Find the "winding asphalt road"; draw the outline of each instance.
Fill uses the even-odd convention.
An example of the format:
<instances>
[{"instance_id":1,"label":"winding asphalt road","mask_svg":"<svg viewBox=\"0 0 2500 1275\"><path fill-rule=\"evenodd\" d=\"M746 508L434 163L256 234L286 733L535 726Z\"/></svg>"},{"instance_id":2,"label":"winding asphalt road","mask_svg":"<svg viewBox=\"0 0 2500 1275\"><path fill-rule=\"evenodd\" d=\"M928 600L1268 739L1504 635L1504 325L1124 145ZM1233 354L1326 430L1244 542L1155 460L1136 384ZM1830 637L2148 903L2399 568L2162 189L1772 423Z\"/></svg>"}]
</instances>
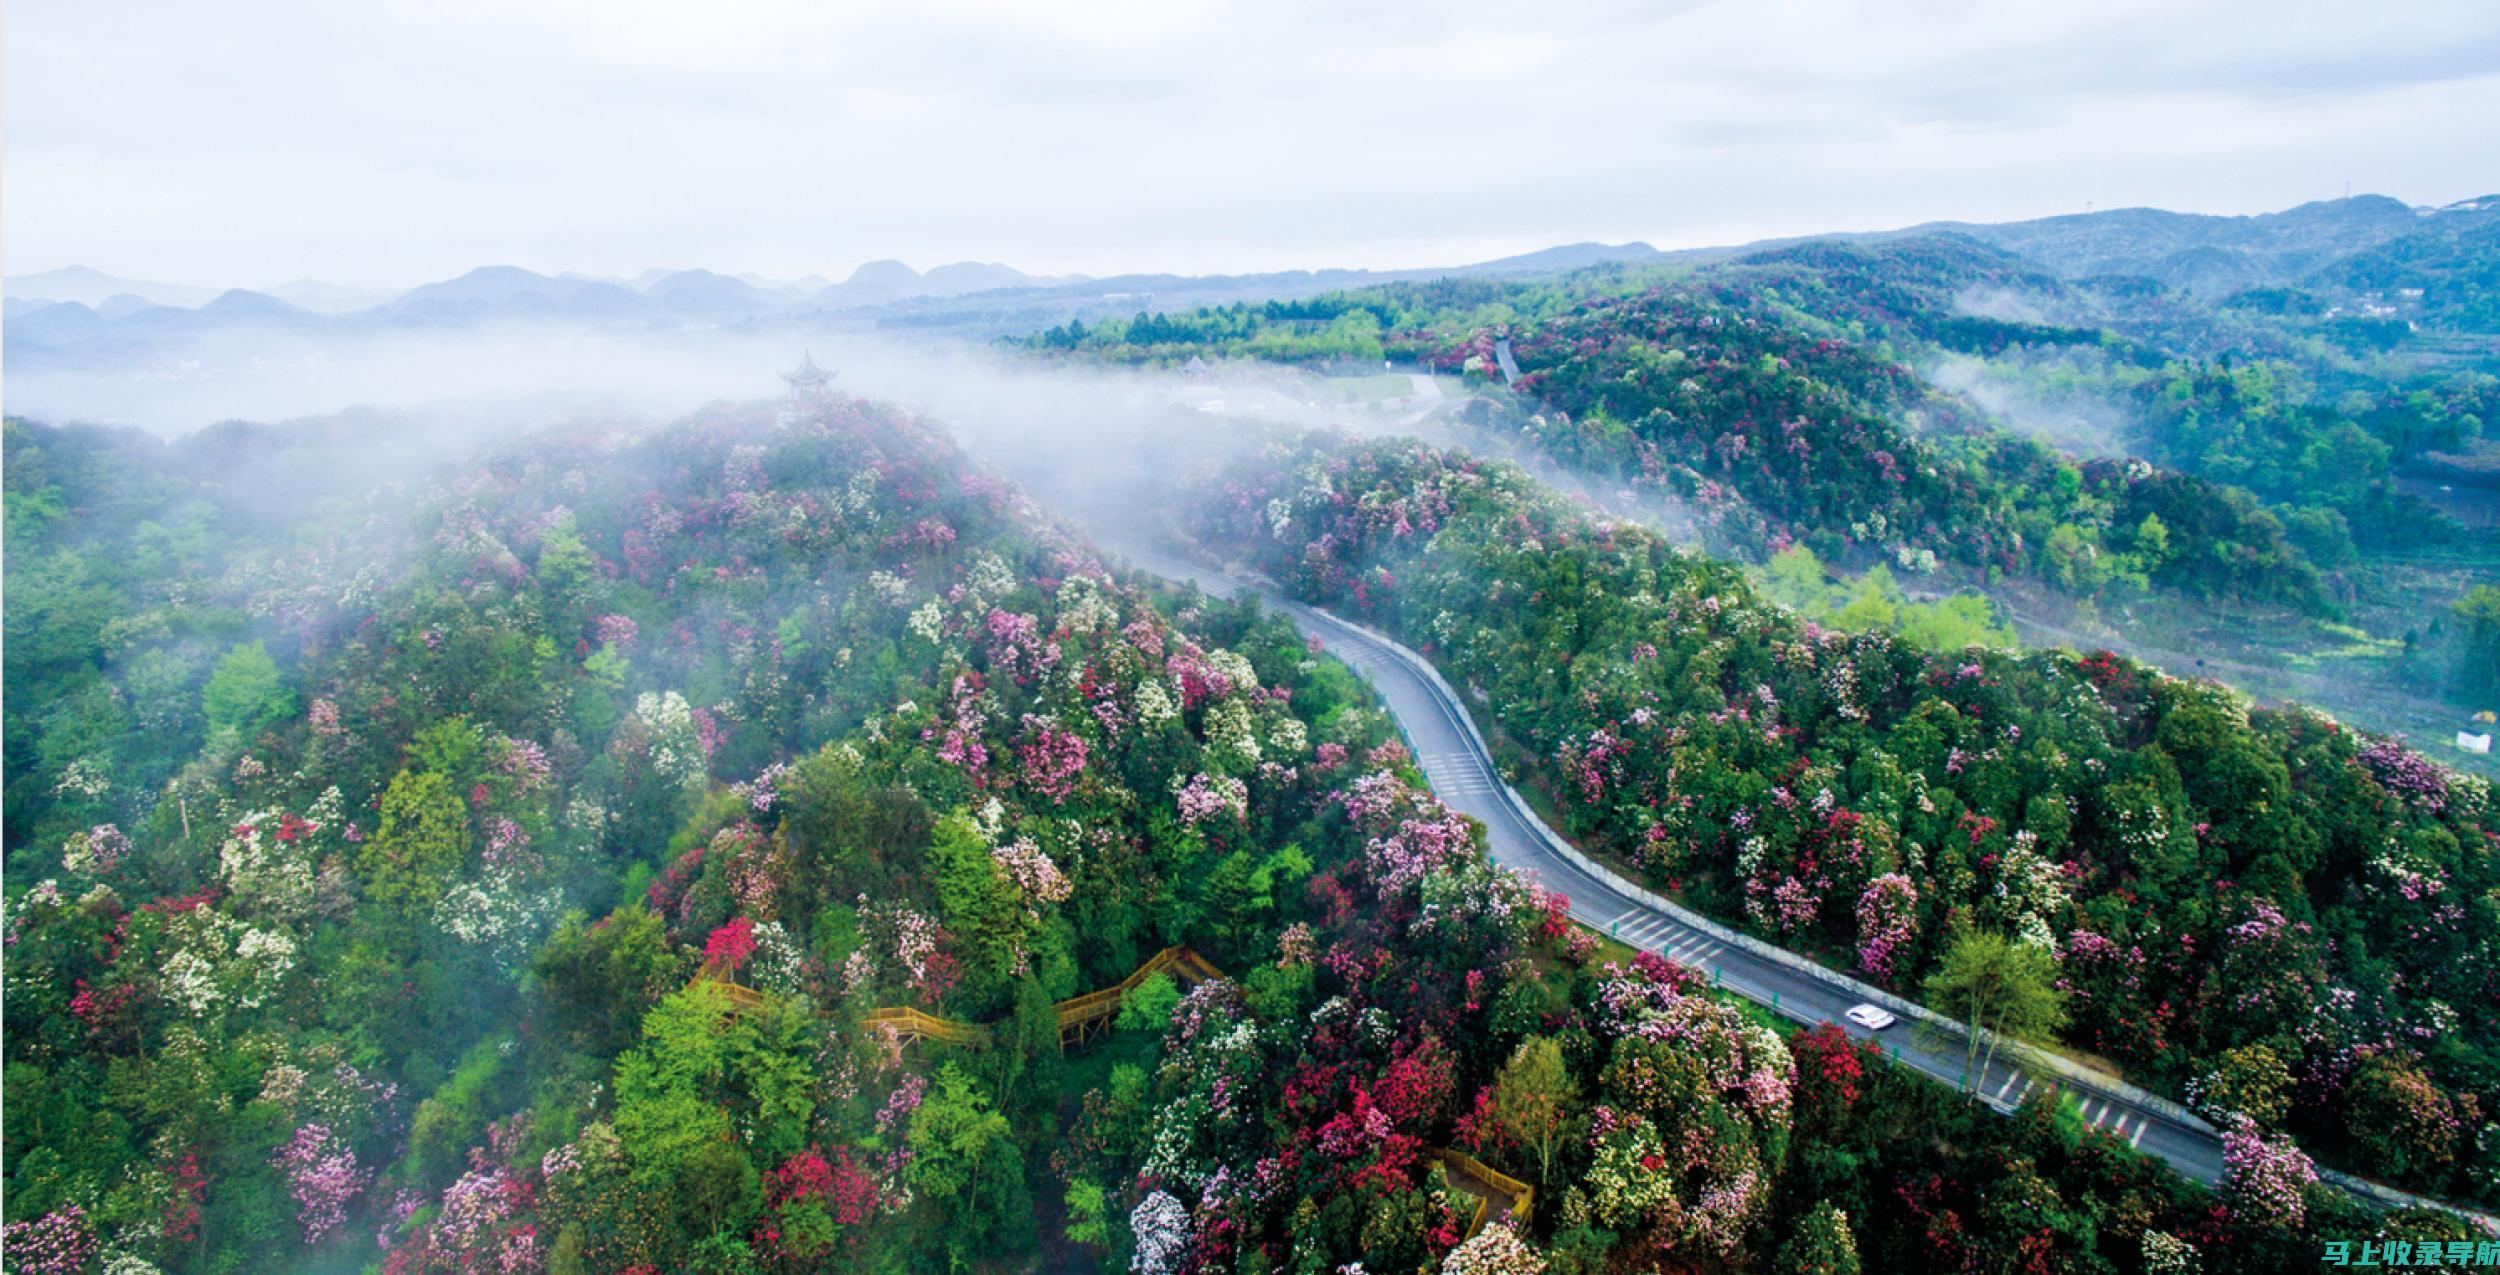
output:
<instances>
[{"instance_id":1,"label":"winding asphalt road","mask_svg":"<svg viewBox=\"0 0 2500 1275\"><path fill-rule=\"evenodd\" d=\"M1637 896L1637 887L1594 870L1505 786L1462 707L1419 655L1378 634L1291 599L1271 588L1165 554L1098 538L1141 570L1221 596L1255 594L1267 608L1287 614L1327 649L1371 681L1415 750L1426 777L1444 803L1484 823L1494 859L1568 896L1573 917L1622 941L1708 973L1725 986L1804 1025L1836 1023L1853 1037L1873 1039L1897 1060L1951 1086L1975 1081L1981 1100L2006 1113L2041 1089L2066 1088L2078 1102L2086 1123L2200 1180L2213 1183L2223 1171L2222 1148L2210 1126L2069 1076L2046 1078L2001 1059L1973 1076L1966 1071L1966 1040L1948 1020L1945 1030L1915 1030L1909 1020L1873 1033L1841 1017L1854 1004L1887 999L1832 972L1802 973L1720 926Z\"/></svg>"}]
</instances>

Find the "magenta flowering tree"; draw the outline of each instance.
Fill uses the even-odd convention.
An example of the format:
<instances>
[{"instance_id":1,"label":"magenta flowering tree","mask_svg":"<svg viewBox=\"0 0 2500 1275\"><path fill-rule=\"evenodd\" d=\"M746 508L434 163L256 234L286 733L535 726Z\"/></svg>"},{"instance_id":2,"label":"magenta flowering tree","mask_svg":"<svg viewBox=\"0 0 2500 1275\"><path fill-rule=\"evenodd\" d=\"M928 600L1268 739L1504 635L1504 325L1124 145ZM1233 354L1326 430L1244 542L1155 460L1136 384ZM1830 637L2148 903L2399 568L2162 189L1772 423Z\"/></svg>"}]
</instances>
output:
<instances>
[{"instance_id":1,"label":"magenta flowering tree","mask_svg":"<svg viewBox=\"0 0 2500 1275\"><path fill-rule=\"evenodd\" d=\"M2449 794L2449 786L2443 770L2396 739L2383 739L2361 750L2354 759L2386 790L2420 802L2427 811L2437 813L2443 809Z\"/></svg>"},{"instance_id":2,"label":"magenta flowering tree","mask_svg":"<svg viewBox=\"0 0 2500 1275\"><path fill-rule=\"evenodd\" d=\"M84 1275L98 1254L100 1244L84 1211L79 1205L70 1204L35 1220L8 1223L0 1237L0 1251L5 1253L8 1269L36 1275Z\"/></svg>"},{"instance_id":3,"label":"magenta flowering tree","mask_svg":"<svg viewBox=\"0 0 2500 1275\"><path fill-rule=\"evenodd\" d=\"M1466 817L1443 809L1419 817L1400 820L1394 829L1365 843L1366 862L1384 896L1414 886L1431 874L1449 870L1474 855L1474 829Z\"/></svg>"},{"instance_id":4,"label":"magenta flowering tree","mask_svg":"<svg viewBox=\"0 0 2500 1275\"><path fill-rule=\"evenodd\" d=\"M989 752L981 737L987 723L983 681L977 673L965 672L957 677L952 684L948 709L952 720L946 724L936 754L940 759L961 768L977 783L982 777L989 762Z\"/></svg>"},{"instance_id":5,"label":"magenta flowering tree","mask_svg":"<svg viewBox=\"0 0 2500 1275\"><path fill-rule=\"evenodd\" d=\"M1088 761L1088 749L1083 739L1064 729L1052 720L1028 714L1023 720L1029 737L1019 748L1025 783L1057 804L1062 804L1072 795Z\"/></svg>"},{"instance_id":6,"label":"magenta flowering tree","mask_svg":"<svg viewBox=\"0 0 2500 1275\"><path fill-rule=\"evenodd\" d=\"M733 974L756 952L757 945L752 921L740 915L710 933L705 944L705 965Z\"/></svg>"},{"instance_id":7,"label":"magenta flowering tree","mask_svg":"<svg viewBox=\"0 0 2500 1275\"><path fill-rule=\"evenodd\" d=\"M292 1139L273 1156L272 1163L281 1170L297 1203L299 1220L307 1244L316 1243L344 1222L347 1205L365 1188L369 1175L359 1168L354 1155L324 1123L308 1122L298 1128Z\"/></svg>"},{"instance_id":8,"label":"magenta flowering tree","mask_svg":"<svg viewBox=\"0 0 2500 1275\"><path fill-rule=\"evenodd\" d=\"M2325 1001L2329 979L2323 943L2309 922L2290 920L2272 900L2259 896L2247 900L2245 918L2223 931L2220 960L2223 987L2229 991L2228 1011L2260 1021L2295 1022L2312 1015Z\"/></svg>"},{"instance_id":9,"label":"magenta flowering tree","mask_svg":"<svg viewBox=\"0 0 2500 1275\"><path fill-rule=\"evenodd\" d=\"M1590 1130L1594 1158L1588 1181L1596 1216L1607 1226L1646 1233L1654 1243L1670 1249L1687 1244L1720 1254L1734 1253L1749 1225L1765 1210L1788 1140L1797 1068L1784 1041L1731 1007L1698 994L1689 974L1660 962L1644 962L1631 971L1615 970L1597 991L1601 1020L1612 1041Z\"/></svg>"},{"instance_id":10,"label":"magenta flowering tree","mask_svg":"<svg viewBox=\"0 0 2500 1275\"><path fill-rule=\"evenodd\" d=\"M987 653L991 669L1021 679L1049 670L1057 663L1060 653L1058 645L1043 638L1038 619L1032 615L992 609L983 622Z\"/></svg>"},{"instance_id":11,"label":"magenta flowering tree","mask_svg":"<svg viewBox=\"0 0 2500 1275\"><path fill-rule=\"evenodd\" d=\"M473 1167L443 1192L438 1211L410 1243L394 1251L385 1265L386 1275L430 1275L434 1272L489 1272L530 1275L543 1269L545 1258L535 1217L539 1194L524 1179L493 1163L483 1150L471 1150Z\"/></svg>"}]
</instances>

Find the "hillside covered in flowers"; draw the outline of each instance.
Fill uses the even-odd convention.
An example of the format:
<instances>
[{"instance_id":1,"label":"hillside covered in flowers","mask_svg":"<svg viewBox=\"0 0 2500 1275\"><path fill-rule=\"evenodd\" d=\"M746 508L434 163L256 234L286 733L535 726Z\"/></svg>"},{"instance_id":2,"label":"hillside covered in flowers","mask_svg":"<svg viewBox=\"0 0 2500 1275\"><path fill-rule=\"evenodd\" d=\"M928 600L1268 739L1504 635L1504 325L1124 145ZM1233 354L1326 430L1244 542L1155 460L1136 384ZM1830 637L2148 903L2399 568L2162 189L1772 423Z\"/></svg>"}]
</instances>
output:
<instances>
[{"instance_id":1,"label":"hillside covered in flowers","mask_svg":"<svg viewBox=\"0 0 2500 1275\"><path fill-rule=\"evenodd\" d=\"M440 471L347 478L314 462L352 441L280 430L188 444L11 422L8 437L7 1235L12 1270L132 1274L263 1269L611 1273L973 1269L1431 1271L2005 1269L2277 1270L2315 1254L2320 1235L2446 1234L2437 1217L2379 1219L2310 1181L2306 1158L2251 1125L2219 1194L2175 1176L2047 1103L2003 1120L1828 1030L1788 1034L1680 969L1568 925L1561 901L1486 862L1477 828L1438 804L1358 680L1287 626L1241 606L1144 591L917 420L845 402L793 421L727 407L655 432L557 425ZM1803 771L1781 776L1813 815L1755 792L1789 877L1876 870L1927 826L1835 823ZM1103 1037L1070 1040L1056 1009L1183 944L1223 976L1135 985ZM2474 790L2415 791L2421 880L2476 898L2446 842L2478 817ZM1902 858L1904 929L1888 959L1910 977L1945 924L1930 877ZM1432 523L1490 507L1455 474L1395 514ZM1623 759L1582 735L1569 754L1602 788L1631 785ZM1356 607L1395 617L1405 589L1372 566L1351 583ZM275 501L269 477L311 472L339 485ZM1788 721L1767 703L1730 710L1734 736ZM2315 951L2307 908L2264 953ZM1961 769L2004 777L2009 764L1974 741ZM2418 1144L2463 1173L2465 1138ZM1586 532L1552 526L1551 563ZM1721 850L1692 823L1695 864Z\"/></svg>"},{"instance_id":2,"label":"hillside covered in flowers","mask_svg":"<svg viewBox=\"0 0 2500 1275\"><path fill-rule=\"evenodd\" d=\"M2500 1199L2500 1096L2491 1010L2500 991L2500 819L2487 784L2303 709L2251 711L2219 686L2173 679L2108 653L1925 652L1888 634L1835 632L1757 598L1740 573L1632 526L1588 517L1508 467L1399 441L1366 444L1316 434L1201 478L1178 521L1202 545L1253 564L1306 599L1373 620L1427 652L1480 704L1567 829L1656 887L1785 946L1918 997L1974 936L1997 935L2047 960L2045 997L2057 1005L2035 1028L2230 1122L2286 1129L2353 1170L2464 1199Z\"/></svg>"}]
</instances>

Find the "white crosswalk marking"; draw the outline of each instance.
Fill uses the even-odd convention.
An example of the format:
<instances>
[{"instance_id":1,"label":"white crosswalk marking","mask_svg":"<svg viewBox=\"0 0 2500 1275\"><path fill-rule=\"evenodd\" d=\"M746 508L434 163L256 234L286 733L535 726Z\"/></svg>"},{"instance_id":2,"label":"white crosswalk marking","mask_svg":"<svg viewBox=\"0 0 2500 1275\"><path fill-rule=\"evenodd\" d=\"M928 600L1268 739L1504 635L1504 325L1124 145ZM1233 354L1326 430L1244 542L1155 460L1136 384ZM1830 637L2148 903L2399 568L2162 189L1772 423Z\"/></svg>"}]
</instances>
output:
<instances>
[{"instance_id":1,"label":"white crosswalk marking","mask_svg":"<svg viewBox=\"0 0 2500 1275\"><path fill-rule=\"evenodd\" d=\"M2130 1148L2139 1147L2149 1122L2149 1118L2139 1123L2134 1134L2129 1139Z\"/></svg>"},{"instance_id":2,"label":"white crosswalk marking","mask_svg":"<svg viewBox=\"0 0 2500 1275\"><path fill-rule=\"evenodd\" d=\"M1995 1094L1996 1099L2001 1102L2006 1100L2007 1094L2022 1077L2019 1073L2013 1073L2008 1075L2007 1079L2000 1085Z\"/></svg>"}]
</instances>

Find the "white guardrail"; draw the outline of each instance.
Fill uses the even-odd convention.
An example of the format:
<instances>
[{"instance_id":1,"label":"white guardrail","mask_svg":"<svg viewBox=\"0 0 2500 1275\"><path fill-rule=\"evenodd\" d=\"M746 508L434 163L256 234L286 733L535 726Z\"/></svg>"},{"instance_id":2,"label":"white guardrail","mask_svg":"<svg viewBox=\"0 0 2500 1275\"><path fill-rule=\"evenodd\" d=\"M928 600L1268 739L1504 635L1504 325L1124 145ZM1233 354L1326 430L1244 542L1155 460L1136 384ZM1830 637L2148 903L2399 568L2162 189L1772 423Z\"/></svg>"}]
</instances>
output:
<instances>
[{"instance_id":1,"label":"white guardrail","mask_svg":"<svg viewBox=\"0 0 2500 1275\"><path fill-rule=\"evenodd\" d=\"M1975 1029L1887 991L1863 983L1815 961L1733 929L1635 883L1584 852L1557 833L1493 765L1493 753L1461 697L1431 662L1377 629L1306 604L1292 604L1370 640L1424 678L1483 757L1502 796L1516 815L1554 851L1609 887L1727 945L1861 1001L1873 1003L1945 1033L1969 1039ZM1998 1053L2040 1071L2050 1072L2077 1088L2147 1111L2197 1133L2219 1138L2219 1130L2210 1122L2176 1102L2088 1068L2062 1055L2005 1037L1997 1042ZM2500 1219L2448 1202L2416 1195L2319 1165L2319 1178L2366 1201L2387 1209L2432 1208L2453 1213L2499 1234ZM1983 1049L1994 1033L1977 1031ZM2001 1110L2012 1109L1982 1094L1982 1099ZM1758 1001L1764 998L1730 987Z\"/></svg>"}]
</instances>

